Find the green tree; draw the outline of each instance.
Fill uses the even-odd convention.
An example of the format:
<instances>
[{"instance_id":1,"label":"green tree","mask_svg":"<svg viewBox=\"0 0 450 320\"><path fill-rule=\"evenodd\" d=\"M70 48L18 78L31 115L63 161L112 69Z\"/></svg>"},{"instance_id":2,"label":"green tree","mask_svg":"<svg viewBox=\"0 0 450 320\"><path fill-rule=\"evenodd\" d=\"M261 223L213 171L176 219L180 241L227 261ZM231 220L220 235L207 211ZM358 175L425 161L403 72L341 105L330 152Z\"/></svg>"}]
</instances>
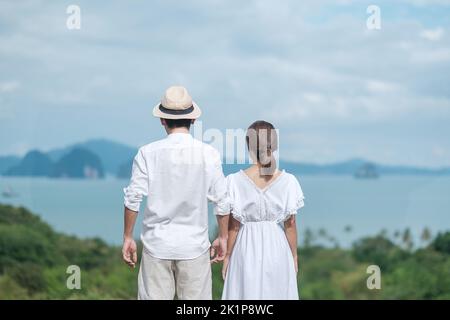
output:
<instances>
[{"instance_id":1,"label":"green tree","mask_svg":"<svg viewBox=\"0 0 450 320\"><path fill-rule=\"evenodd\" d=\"M318 236L321 238L326 239L328 237L328 233L327 232L324 228L320 228L318 232Z\"/></svg>"},{"instance_id":2,"label":"green tree","mask_svg":"<svg viewBox=\"0 0 450 320\"><path fill-rule=\"evenodd\" d=\"M305 248L309 248L312 244L314 240L314 235L313 231L309 228L306 228L305 232L304 233L303 244Z\"/></svg>"},{"instance_id":3,"label":"green tree","mask_svg":"<svg viewBox=\"0 0 450 320\"><path fill-rule=\"evenodd\" d=\"M47 290L46 289L46 282L43 273L43 267L35 263L24 262L24 263L18 264L8 270L9 275L22 287L27 289L28 293L32 295L33 294Z\"/></svg>"},{"instance_id":4,"label":"green tree","mask_svg":"<svg viewBox=\"0 0 450 320\"><path fill-rule=\"evenodd\" d=\"M431 247L435 250L446 254L450 254L450 232L446 232L444 233L439 233L435 239L431 244Z\"/></svg>"},{"instance_id":5,"label":"green tree","mask_svg":"<svg viewBox=\"0 0 450 320\"><path fill-rule=\"evenodd\" d=\"M407 255L400 249L390 240L379 235L374 237L367 237L359 240L354 243L353 248L353 257L359 262L363 262L377 265L383 270L390 270L394 268L396 263L404 258Z\"/></svg>"},{"instance_id":6,"label":"green tree","mask_svg":"<svg viewBox=\"0 0 450 320\"><path fill-rule=\"evenodd\" d=\"M413 243L412 236L411 232L409 228L406 228L403 233L402 235L402 239L403 245L404 245L406 249L411 250L413 247Z\"/></svg>"},{"instance_id":7,"label":"green tree","mask_svg":"<svg viewBox=\"0 0 450 320\"><path fill-rule=\"evenodd\" d=\"M422 232L421 237L421 241L424 243L428 243L430 240L432 236L431 232L429 228L425 227Z\"/></svg>"}]
</instances>

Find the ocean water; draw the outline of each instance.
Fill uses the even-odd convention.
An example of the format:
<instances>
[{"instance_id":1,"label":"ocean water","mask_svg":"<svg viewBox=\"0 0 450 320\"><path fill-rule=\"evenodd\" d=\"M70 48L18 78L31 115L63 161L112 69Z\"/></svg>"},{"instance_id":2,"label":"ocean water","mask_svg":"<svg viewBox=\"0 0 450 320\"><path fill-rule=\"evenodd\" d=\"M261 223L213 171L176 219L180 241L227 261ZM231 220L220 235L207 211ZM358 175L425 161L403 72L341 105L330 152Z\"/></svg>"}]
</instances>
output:
<instances>
[{"instance_id":1,"label":"ocean water","mask_svg":"<svg viewBox=\"0 0 450 320\"><path fill-rule=\"evenodd\" d=\"M417 243L424 227L428 227L433 233L440 231L450 230L450 176L384 176L378 179L370 180L355 179L349 176L304 176L298 177L305 195L305 207L300 210L297 222L300 242L306 227L316 231L323 229L338 241L341 246L349 246L354 240L367 235L373 235L384 229L390 234L397 230L411 229ZM112 244L120 244L122 240L123 216L123 189L129 181L112 178L101 180L82 180L35 178L20 178L0 177L0 191L11 187L19 196L8 198L0 195L0 202L27 207L59 231L83 237L99 237ZM215 227L214 217L210 212L210 229L212 234ZM135 235L139 236L141 219L139 219L135 229ZM317 241L332 244L323 237ZM351 232L343 231L347 225L351 226Z\"/></svg>"}]
</instances>

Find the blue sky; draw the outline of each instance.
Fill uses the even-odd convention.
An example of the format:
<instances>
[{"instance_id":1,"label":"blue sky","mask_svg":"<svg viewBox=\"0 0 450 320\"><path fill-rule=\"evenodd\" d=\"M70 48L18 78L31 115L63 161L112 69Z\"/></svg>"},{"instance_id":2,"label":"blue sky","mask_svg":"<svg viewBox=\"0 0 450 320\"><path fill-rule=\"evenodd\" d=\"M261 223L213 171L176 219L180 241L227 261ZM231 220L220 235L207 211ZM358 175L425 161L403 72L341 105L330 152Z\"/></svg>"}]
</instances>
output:
<instances>
[{"instance_id":1,"label":"blue sky","mask_svg":"<svg viewBox=\"0 0 450 320\"><path fill-rule=\"evenodd\" d=\"M22 154L33 148L47 149L93 138L106 138L136 146L164 136L159 123L150 112L168 85L184 84L203 110L203 128L246 128L253 120L264 119L272 122L280 129L281 157L292 160L325 163L360 157L388 164L407 164L433 167L450 166L450 0L354 1L350 0L330 1L266 1L262 0L244 1L36 1L0 1L0 154ZM72 3L81 7L81 30L68 30L66 9ZM381 30L368 30L366 9L372 3L381 8Z\"/></svg>"}]
</instances>

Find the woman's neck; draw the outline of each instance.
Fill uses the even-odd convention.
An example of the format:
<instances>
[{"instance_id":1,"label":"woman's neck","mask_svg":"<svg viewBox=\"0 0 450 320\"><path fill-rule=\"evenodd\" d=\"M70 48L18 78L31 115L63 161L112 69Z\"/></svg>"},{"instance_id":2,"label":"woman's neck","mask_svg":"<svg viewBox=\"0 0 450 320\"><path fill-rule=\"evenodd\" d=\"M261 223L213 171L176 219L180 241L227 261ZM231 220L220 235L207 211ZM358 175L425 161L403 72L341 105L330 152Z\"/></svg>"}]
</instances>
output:
<instances>
[{"instance_id":1,"label":"woman's neck","mask_svg":"<svg viewBox=\"0 0 450 320\"><path fill-rule=\"evenodd\" d=\"M263 168L265 167L259 163L255 163L257 164L254 164L246 170L250 175L256 178L263 179L268 181L272 179L274 177L278 176L279 172L278 167L273 173L269 174L264 174L267 168Z\"/></svg>"}]
</instances>

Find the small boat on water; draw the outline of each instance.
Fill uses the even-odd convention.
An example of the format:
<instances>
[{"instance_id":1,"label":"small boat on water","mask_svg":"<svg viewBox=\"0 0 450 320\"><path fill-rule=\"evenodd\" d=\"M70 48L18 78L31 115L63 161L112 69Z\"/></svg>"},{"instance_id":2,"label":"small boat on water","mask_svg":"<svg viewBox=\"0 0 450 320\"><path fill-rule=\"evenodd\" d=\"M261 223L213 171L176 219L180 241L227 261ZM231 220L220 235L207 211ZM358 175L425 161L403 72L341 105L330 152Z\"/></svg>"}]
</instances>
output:
<instances>
[{"instance_id":1,"label":"small boat on water","mask_svg":"<svg viewBox=\"0 0 450 320\"><path fill-rule=\"evenodd\" d=\"M370 163L365 163L355 172L354 177L360 179L375 179L379 177L379 175L374 164Z\"/></svg>"},{"instance_id":2,"label":"small boat on water","mask_svg":"<svg viewBox=\"0 0 450 320\"><path fill-rule=\"evenodd\" d=\"M17 197L18 195L18 193L13 190L9 185L7 188L2 191L2 196L8 198Z\"/></svg>"}]
</instances>

